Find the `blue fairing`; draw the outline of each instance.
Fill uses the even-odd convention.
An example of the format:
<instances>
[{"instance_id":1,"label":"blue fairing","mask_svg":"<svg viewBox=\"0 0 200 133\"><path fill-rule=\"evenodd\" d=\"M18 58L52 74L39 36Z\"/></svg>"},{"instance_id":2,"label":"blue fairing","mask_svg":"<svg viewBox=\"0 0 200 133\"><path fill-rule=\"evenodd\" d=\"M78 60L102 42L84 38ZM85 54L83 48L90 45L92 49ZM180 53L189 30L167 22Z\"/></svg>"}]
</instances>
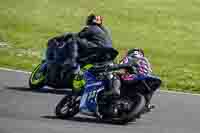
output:
<instances>
[{"instance_id":1,"label":"blue fairing","mask_svg":"<svg viewBox=\"0 0 200 133\"><path fill-rule=\"evenodd\" d=\"M161 80L157 77L152 75L138 75L133 79L136 80Z\"/></svg>"},{"instance_id":2,"label":"blue fairing","mask_svg":"<svg viewBox=\"0 0 200 133\"><path fill-rule=\"evenodd\" d=\"M39 70L44 72L47 68L47 63L46 62L42 63L42 64L40 68L41 69Z\"/></svg>"},{"instance_id":3,"label":"blue fairing","mask_svg":"<svg viewBox=\"0 0 200 133\"><path fill-rule=\"evenodd\" d=\"M97 97L99 92L104 89L104 83L103 81L99 81L89 72L85 72L84 76L87 81L85 87L81 100L80 107L80 111L83 112L90 112L95 113L97 110Z\"/></svg>"},{"instance_id":4,"label":"blue fairing","mask_svg":"<svg viewBox=\"0 0 200 133\"><path fill-rule=\"evenodd\" d=\"M146 85L148 85L149 89L150 87L152 91L153 91L157 90L160 86L162 82L160 79L160 78L157 77L152 75L139 75L134 78L134 79L137 83L137 81L141 82L139 81L145 81Z\"/></svg>"}]
</instances>

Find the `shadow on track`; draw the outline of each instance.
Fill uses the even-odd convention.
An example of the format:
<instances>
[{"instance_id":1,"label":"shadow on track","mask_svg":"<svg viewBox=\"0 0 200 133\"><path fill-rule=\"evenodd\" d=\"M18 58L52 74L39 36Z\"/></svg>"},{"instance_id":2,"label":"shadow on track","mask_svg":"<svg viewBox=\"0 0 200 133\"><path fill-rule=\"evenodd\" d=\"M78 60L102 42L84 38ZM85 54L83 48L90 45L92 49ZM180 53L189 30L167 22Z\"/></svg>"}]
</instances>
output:
<instances>
[{"instance_id":1,"label":"shadow on track","mask_svg":"<svg viewBox=\"0 0 200 133\"><path fill-rule=\"evenodd\" d=\"M94 123L103 123L101 121L95 118L82 117L78 116L72 118L66 119L61 119L55 116L40 116L43 118L49 119L53 119L56 120L54 119L61 120L65 120L76 121L81 122Z\"/></svg>"},{"instance_id":2,"label":"shadow on track","mask_svg":"<svg viewBox=\"0 0 200 133\"><path fill-rule=\"evenodd\" d=\"M71 91L67 89L51 89L45 88L37 89L33 89L26 87L20 86L22 87L16 86L4 86L5 89L14 90L28 92L43 93L47 93L56 94L60 95L71 94Z\"/></svg>"},{"instance_id":3,"label":"shadow on track","mask_svg":"<svg viewBox=\"0 0 200 133\"><path fill-rule=\"evenodd\" d=\"M72 118L66 119L61 119L55 116L41 116L41 118L49 119L56 120L63 120L72 121L79 122L90 123L103 124L118 125L128 125L126 124L122 124L118 122L110 121L108 121L100 120L94 117L95 118L91 117L86 117L76 116Z\"/></svg>"}]
</instances>

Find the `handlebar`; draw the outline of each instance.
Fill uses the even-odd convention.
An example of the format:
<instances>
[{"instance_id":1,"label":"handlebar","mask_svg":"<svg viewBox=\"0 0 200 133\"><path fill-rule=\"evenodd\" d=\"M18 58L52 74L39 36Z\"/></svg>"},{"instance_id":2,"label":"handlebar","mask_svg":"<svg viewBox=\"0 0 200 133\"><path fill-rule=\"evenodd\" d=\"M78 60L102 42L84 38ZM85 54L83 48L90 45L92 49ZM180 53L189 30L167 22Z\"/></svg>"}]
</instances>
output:
<instances>
[{"instance_id":1,"label":"handlebar","mask_svg":"<svg viewBox=\"0 0 200 133\"><path fill-rule=\"evenodd\" d=\"M92 69L90 70L98 73L103 72L110 72L115 71L121 69L127 69L132 68L138 66L135 64L128 63L126 64L116 64L109 66L95 67Z\"/></svg>"}]
</instances>

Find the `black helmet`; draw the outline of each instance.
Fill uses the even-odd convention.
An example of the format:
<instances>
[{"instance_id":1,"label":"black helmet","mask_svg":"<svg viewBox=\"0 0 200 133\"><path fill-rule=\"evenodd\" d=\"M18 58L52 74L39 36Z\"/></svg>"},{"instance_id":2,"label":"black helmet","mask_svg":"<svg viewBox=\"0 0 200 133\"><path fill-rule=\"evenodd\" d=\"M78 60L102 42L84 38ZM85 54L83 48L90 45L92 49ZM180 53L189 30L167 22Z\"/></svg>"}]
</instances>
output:
<instances>
[{"instance_id":1,"label":"black helmet","mask_svg":"<svg viewBox=\"0 0 200 133\"><path fill-rule=\"evenodd\" d=\"M133 57L134 56L143 56L144 58L144 51L142 49L138 48L134 48L134 49L129 50L127 54L127 56Z\"/></svg>"},{"instance_id":2,"label":"black helmet","mask_svg":"<svg viewBox=\"0 0 200 133\"><path fill-rule=\"evenodd\" d=\"M91 14L87 17L86 24L87 25L96 25L94 24L98 25L101 25L103 21L103 17L101 16L97 16L93 14Z\"/></svg>"}]
</instances>

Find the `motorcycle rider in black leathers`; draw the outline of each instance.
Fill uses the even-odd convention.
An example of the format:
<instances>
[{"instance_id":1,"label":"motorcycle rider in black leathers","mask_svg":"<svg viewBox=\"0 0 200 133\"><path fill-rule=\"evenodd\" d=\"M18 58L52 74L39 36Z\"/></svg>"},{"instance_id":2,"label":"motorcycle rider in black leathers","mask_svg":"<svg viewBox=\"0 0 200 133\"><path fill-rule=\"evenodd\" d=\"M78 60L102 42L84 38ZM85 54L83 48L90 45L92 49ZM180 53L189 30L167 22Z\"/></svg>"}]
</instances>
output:
<instances>
[{"instance_id":1,"label":"motorcycle rider in black leathers","mask_svg":"<svg viewBox=\"0 0 200 133\"><path fill-rule=\"evenodd\" d=\"M99 52L99 50L95 48L112 48L112 40L110 31L107 28L103 26L103 17L101 16L97 16L93 14L91 14L87 17L86 21L86 25L81 31L77 33L76 40L80 51L77 51L79 55L79 57L85 54L85 55L90 56L90 53L87 52L91 50L89 49L94 49L94 55L96 52L97 56ZM111 54L106 52L103 54ZM99 58L98 56L96 57ZM80 72L79 70L78 72Z\"/></svg>"},{"instance_id":2,"label":"motorcycle rider in black leathers","mask_svg":"<svg viewBox=\"0 0 200 133\"><path fill-rule=\"evenodd\" d=\"M89 48L92 47L112 47L112 41L110 33L108 29L103 26L103 20L102 16L96 16L93 14L92 14L88 16L86 22L86 26L78 33L78 37L82 40L79 40L82 45L84 45L83 44Z\"/></svg>"}]
</instances>

